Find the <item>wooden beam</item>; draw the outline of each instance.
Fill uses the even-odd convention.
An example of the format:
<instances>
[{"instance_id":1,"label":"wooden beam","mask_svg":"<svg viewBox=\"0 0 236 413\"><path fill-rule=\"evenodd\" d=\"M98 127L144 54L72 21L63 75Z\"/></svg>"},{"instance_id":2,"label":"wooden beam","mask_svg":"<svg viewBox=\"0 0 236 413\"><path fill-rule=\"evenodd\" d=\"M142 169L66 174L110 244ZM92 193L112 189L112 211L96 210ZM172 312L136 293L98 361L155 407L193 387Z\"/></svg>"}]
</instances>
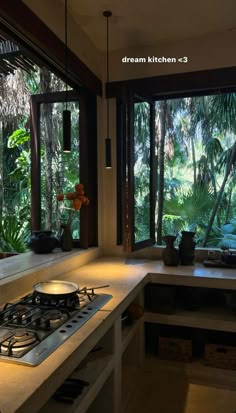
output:
<instances>
[{"instance_id":1,"label":"wooden beam","mask_svg":"<svg viewBox=\"0 0 236 413\"><path fill-rule=\"evenodd\" d=\"M0 14L1 30L3 35L8 35L11 39L16 41L31 53L31 57L35 56L43 62L56 73L60 73L62 78L65 71L64 63L65 45L21 0L14 0L10 1L1 1L0 6ZM68 52L68 78L70 78L72 86L83 86L98 95L102 96L102 83L98 77L70 50Z\"/></svg>"},{"instance_id":2,"label":"wooden beam","mask_svg":"<svg viewBox=\"0 0 236 413\"><path fill-rule=\"evenodd\" d=\"M129 80L123 81L111 82L106 85L106 96L110 98L113 97L122 97L124 89L128 88L138 94L151 97L157 98L161 96L163 98L170 98L187 94L192 96L201 94L202 93L206 94L206 90L213 91L218 91L224 88L224 92L231 91L234 87L236 91L236 66L226 68L200 71L168 75L157 76L153 77Z\"/></svg>"}]
</instances>

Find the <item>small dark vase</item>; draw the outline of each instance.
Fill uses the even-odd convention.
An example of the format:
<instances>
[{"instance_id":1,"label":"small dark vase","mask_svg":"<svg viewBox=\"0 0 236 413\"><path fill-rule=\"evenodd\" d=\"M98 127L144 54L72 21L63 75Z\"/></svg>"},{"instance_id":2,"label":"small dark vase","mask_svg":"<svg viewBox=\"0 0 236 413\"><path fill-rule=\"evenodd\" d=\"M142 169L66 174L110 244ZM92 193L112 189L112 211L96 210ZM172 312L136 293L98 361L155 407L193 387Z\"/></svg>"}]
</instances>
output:
<instances>
[{"instance_id":1,"label":"small dark vase","mask_svg":"<svg viewBox=\"0 0 236 413\"><path fill-rule=\"evenodd\" d=\"M28 243L28 247L33 251L36 253L40 254L49 253L57 246L58 242L57 238L54 236L51 230L38 230L32 232L32 235L29 242Z\"/></svg>"},{"instance_id":2,"label":"small dark vase","mask_svg":"<svg viewBox=\"0 0 236 413\"><path fill-rule=\"evenodd\" d=\"M182 231L182 237L179 246L179 253L180 261L182 265L193 265L194 263L194 255L196 242L193 239L195 232L187 231Z\"/></svg>"},{"instance_id":3,"label":"small dark vase","mask_svg":"<svg viewBox=\"0 0 236 413\"><path fill-rule=\"evenodd\" d=\"M176 240L176 236L172 235L167 235L162 238L166 244L166 248L163 250L162 257L165 265L170 266L177 266L179 262L179 255L177 250L174 246L174 241Z\"/></svg>"},{"instance_id":4,"label":"small dark vase","mask_svg":"<svg viewBox=\"0 0 236 413\"><path fill-rule=\"evenodd\" d=\"M60 240L60 246L63 252L64 251L70 251L72 250L73 242L72 236L70 228L71 227L67 224L62 224L61 227L62 230Z\"/></svg>"}]
</instances>

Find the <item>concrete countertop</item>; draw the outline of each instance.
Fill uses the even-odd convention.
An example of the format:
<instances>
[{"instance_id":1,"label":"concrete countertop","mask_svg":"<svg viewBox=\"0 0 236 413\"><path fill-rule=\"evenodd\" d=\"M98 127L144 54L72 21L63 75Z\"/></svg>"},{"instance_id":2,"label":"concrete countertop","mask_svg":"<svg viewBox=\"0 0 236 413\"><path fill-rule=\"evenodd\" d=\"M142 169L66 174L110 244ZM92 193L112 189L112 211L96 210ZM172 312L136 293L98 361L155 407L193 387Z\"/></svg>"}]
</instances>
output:
<instances>
[{"instance_id":1,"label":"concrete countertop","mask_svg":"<svg viewBox=\"0 0 236 413\"><path fill-rule=\"evenodd\" d=\"M80 286L95 287L101 285L110 284L109 288L100 291L112 294L113 298L75 333L43 362L39 366L31 367L0 361L0 413L25 413L32 412L36 413L87 354L129 304L144 285L149 281L154 282L221 288L236 289L236 271L222 268L206 268L199 264L193 266L165 267L161 261L135 260L125 260L121 258L99 258L81 267L66 273L57 278L73 282ZM16 280L15 283L15 296L18 297ZM21 278L18 283L23 283ZM27 287L25 293L29 292Z\"/></svg>"}]
</instances>

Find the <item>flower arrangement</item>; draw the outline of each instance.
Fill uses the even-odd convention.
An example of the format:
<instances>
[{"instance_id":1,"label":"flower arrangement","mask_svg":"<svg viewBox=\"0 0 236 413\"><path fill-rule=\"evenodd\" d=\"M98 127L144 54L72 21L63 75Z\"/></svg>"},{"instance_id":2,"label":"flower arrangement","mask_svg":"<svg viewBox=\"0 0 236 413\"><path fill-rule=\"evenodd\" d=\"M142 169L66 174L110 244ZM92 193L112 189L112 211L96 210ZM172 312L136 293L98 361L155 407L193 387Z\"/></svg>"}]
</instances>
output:
<instances>
[{"instance_id":1,"label":"flower arrangement","mask_svg":"<svg viewBox=\"0 0 236 413\"><path fill-rule=\"evenodd\" d=\"M83 205L88 207L89 203L89 199L85 196L84 187L84 185L80 183L77 183L74 188L76 190L73 192L69 192L65 194L61 193L56 195L57 201L60 202L64 201L65 199L69 201L71 201L71 203L70 207L63 207L70 210L68 225L70 225L72 219L72 215L74 211L76 211L80 210Z\"/></svg>"}]
</instances>

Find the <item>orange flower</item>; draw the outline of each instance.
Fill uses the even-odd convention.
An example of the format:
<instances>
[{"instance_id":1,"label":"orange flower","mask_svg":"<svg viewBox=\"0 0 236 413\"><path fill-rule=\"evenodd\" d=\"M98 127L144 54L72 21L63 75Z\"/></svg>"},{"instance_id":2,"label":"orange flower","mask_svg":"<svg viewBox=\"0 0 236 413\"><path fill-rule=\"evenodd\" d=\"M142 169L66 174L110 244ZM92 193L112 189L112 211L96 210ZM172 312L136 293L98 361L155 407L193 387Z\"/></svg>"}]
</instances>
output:
<instances>
[{"instance_id":1,"label":"orange flower","mask_svg":"<svg viewBox=\"0 0 236 413\"><path fill-rule=\"evenodd\" d=\"M77 198L77 193L75 192L70 192L66 194L66 199L71 200L73 200Z\"/></svg>"},{"instance_id":2,"label":"orange flower","mask_svg":"<svg viewBox=\"0 0 236 413\"><path fill-rule=\"evenodd\" d=\"M64 194L58 194L56 195L57 201L62 201L64 198Z\"/></svg>"},{"instance_id":3,"label":"orange flower","mask_svg":"<svg viewBox=\"0 0 236 413\"><path fill-rule=\"evenodd\" d=\"M84 204L84 206L88 206L89 204L89 200L85 195L84 189L84 185L80 183L77 183L74 188L75 188L75 191L66 193L65 195L61 193L62 194L57 194L56 197L57 201L61 201L66 198L66 200L71 201L72 201L72 208L70 208L68 209L75 210L80 210L80 209ZM71 222L71 215L70 213L70 219L69 219Z\"/></svg>"},{"instance_id":4,"label":"orange flower","mask_svg":"<svg viewBox=\"0 0 236 413\"><path fill-rule=\"evenodd\" d=\"M81 191L84 192L84 188L83 184L81 184L79 183L75 185L75 191L81 194Z\"/></svg>"},{"instance_id":5,"label":"orange flower","mask_svg":"<svg viewBox=\"0 0 236 413\"><path fill-rule=\"evenodd\" d=\"M82 204L86 204L87 198L86 196L82 195L78 195L78 199L80 200Z\"/></svg>"},{"instance_id":6,"label":"orange flower","mask_svg":"<svg viewBox=\"0 0 236 413\"><path fill-rule=\"evenodd\" d=\"M80 199L77 198L73 200L73 206L75 210L80 210L80 209L82 205L82 203Z\"/></svg>"}]
</instances>

